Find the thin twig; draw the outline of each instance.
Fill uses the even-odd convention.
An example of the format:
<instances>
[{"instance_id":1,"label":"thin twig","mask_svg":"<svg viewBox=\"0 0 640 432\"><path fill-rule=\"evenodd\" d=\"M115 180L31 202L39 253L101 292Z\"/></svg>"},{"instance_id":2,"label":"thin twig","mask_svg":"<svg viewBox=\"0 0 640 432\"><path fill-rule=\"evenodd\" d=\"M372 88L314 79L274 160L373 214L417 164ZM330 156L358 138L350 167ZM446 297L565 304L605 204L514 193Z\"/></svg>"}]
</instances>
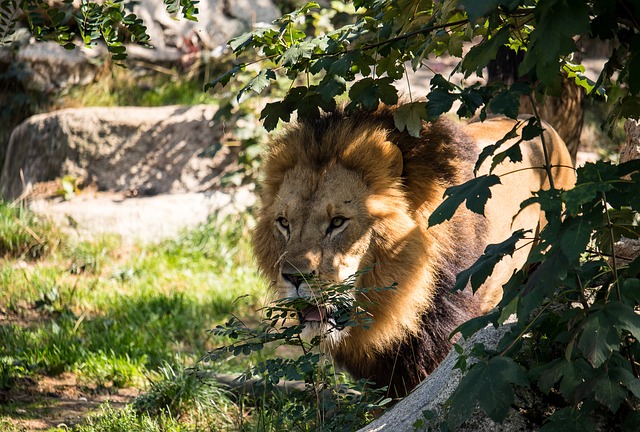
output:
<instances>
[{"instance_id":1,"label":"thin twig","mask_svg":"<svg viewBox=\"0 0 640 432\"><path fill-rule=\"evenodd\" d=\"M610 239L612 252L611 263L614 279L614 286L615 284L618 300L618 301L622 301L618 274L617 263L617 258L615 254L615 239L613 231L613 225L611 221L609 213L607 210L607 201L606 194L603 190L602 195L602 200L607 221L607 226L608 232ZM610 294L610 289L605 298L605 302L607 302Z\"/></svg>"},{"instance_id":2,"label":"thin twig","mask_svg":"<svg viewBox=\"0 0 640 432\"><path fill-rule=\"evenodd\" d=\"M556 189L555 186L551 169L551 163L550 156L547 149L543 131L540 136L542 143L543 152L545 161L545 169L547 172L547 177L548 175L550 189ZM536 107L536 103L531 94L528 94L535 117L539 125L542 127L541 118Z\"/></svg>"}]
</instances>

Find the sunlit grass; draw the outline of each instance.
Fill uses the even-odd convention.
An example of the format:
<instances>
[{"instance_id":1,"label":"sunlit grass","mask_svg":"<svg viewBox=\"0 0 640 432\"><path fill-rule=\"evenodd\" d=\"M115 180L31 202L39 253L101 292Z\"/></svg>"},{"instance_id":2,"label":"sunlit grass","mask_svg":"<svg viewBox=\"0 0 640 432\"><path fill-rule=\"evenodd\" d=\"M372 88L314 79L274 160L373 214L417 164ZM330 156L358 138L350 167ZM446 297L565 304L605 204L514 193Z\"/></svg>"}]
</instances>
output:
<instances>
[{"instance_id":1,"label":"sunlit grass","mask_svg":"<svg viewBox=\"0 0 640 432\"><path fill-rule=\"evenodd\" d=\"M217 98L203 91L205 81L195 77L191 79L184 79L185 73L170 69L160 71L133 67L123 68L110 63L106 63L94 81L88 85L72 87L61 96L60 100L63 105L68 107L83 106L150 106L212 104L217 104Z\"/></svg>"},{"instance_id":2,"label":"sunlit grass","mask_svg":"<svg viewBox=\"0 0 640 432\"><path fill-rule=\"evenodd\" d=\"M54 227L40 226L41 221L24 209L20 215L25 224L41 229L40 237L60 241L59 247L51 249L37 261L25 261L25 253L5 254L0 271L0 309L4 314L5 323L0 328L0 390L9 391L24 377L53 376L66 372L76 374L80 383L93 388L116 388L133 386L150 392L144 408L131 419L125 411L96 418L77 430L208 430L192 428L198 421L217 426L230 423L236 408L220 390L213 391L212 382L206 388L185 374L184 368L196 365L199 358L222 341L208 331L228 319L230 313L252 316L261 304L265 286L254 270L248 239L251 218L243 215L224 219L212 218L210 222L180 235L177 239L126 249L116 237L104 237L91 242L82 242L57 235ZM217 371L244 371L245 365L239 360L216 365ZM16 237L11 250L29 250L33 236ZM171 409L154 411L152 405L167 405L164 401L176 399ZM223 421L213 421L210 417L214 401ZM0 211L13 212L6 203L0 203ZM141 411L156 412L153 419ZM13 226L14 233L24 229Z\"/></svg>"},{"instance_id":3,"label":"sunlit grass","mask_svg":"<svg viewBox=\"0 0 640 432\"><path fill-rule=\"evenodd\" d=\"M48 222L38 218L19 204L13 205L3 202L0 206L0 259L36 259L41 258L54 250L58 244L58 236L61 234Z\"/></svg>"}]
</instances>

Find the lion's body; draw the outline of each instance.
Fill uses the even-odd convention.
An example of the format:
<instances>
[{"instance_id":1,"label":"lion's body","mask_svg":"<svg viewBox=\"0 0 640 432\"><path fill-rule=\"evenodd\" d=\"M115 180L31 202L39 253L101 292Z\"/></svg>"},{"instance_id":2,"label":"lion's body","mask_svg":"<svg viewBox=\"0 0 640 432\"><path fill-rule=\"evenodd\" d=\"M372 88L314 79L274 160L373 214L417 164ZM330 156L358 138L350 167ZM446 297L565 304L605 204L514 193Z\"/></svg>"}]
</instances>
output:
<instances>
[{"instance_id":1,"label":"lion's body","mask_svg":"<svg viewBox=\"0 0 640 432\"><path fill-rule=\"evenodd\" d=\"M488 243L505 240L514 228L511 223L521 201L548 184L544 169L523 170L505 176L486 206L487 219L461 209L446 223L430 228L427 222L429 216L442 200L445 189L471 178L480 146L497 142L513 127L514 122L500 119L469 125L466 134L451 122L441 121L426 126L418 139L394 129L393 108L383 108L374 113L358 113L348 116L340 112L327 114L315 122L297 124L273 139L265 162L260 211L253 241L259 266L282 297L314 296L314 288L299 275L312 275L322 280L340 281L360 270L371 268L357 277L355 287L362 288L397 286L392 290L372 291L354 295L374 321L368 328L358 327L334 331L328 347L337 363L355 376L371 379L381 386L389 385L393 395L405 395L438 365L450 349L449 335L460 323L493 307L501 296L501 285L516 267L525 262L527 247L505 263L475 297L469 291L450 293L457 273L473 264ZM555 165L571 165L571 160L561 140L552 132L547 141ZM515 220L515 226L536 230L540 221L539 211L531 206ZM542 167L541 151L534 144L523 146L524 164ZM331 309L321 305L319 309L308 317L310 328L326 318ZM556 187L571 186L571 175L563 175ZM505 162L501 172L521 168Z\"/></svg>"}]
</instances>

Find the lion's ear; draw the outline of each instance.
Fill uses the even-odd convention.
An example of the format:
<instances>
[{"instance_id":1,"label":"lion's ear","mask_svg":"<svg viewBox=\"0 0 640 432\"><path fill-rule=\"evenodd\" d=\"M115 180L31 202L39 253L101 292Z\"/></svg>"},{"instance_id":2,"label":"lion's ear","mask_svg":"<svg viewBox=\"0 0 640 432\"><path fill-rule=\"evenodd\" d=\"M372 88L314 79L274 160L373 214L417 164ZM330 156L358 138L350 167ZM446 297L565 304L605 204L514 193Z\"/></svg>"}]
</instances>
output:
<instances>
[{"instance_id":1,"label":"lion's ear","mask_svg":"<svg viewBox=\"0 0 640 432\"><path fill-rule=\"evenodd\" d=\"M354 143L346 149L341 158L343 163L348 167L360 172L364 173L365 177L370 177L370 180L384 178L395 180L400 178L403 170L403 157L401 152L397 145L385 139L374 139L379 137L369 136L368 139L363 139Z\"/></svg>"},{"instance_id":2,"label":"lion's ear","mask_svg":"<svg viewBox=\"0 0 640 432\"><path fill-rule=\"evenodd\" d=\"M391 175L395 178L401 177L403 169L403 157L401 151L398 146L393 143L389 141L385 141L381 149L384 155L383 160L387 161L388 165Z\"/></svg>"}]
</instances>

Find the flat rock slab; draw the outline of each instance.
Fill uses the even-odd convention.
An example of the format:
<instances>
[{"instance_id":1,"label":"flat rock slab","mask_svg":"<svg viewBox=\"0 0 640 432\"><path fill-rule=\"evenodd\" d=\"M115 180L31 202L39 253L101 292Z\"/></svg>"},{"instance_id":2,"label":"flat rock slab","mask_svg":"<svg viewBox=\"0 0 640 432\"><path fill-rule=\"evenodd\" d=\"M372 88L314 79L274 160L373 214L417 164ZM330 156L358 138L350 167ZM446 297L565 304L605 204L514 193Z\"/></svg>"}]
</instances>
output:
<instances>
[{"instance_id":1,"label":"flat rock slab","mask_svg":"<svg viewBox=\"0 0 640 432\"><path fill-rule=\"evenodd\" d=\"M102 107L66 109L31 117L16 128L12 134L0 180L0 195L7 200L14 199L23 194L31 185L70 175L88 184L96 184L99 190L132 191L140 195L149 195L206 191L219 186L220 177L233 169L234 149L219 144L223 131L222 125L217 125L213 120L217 107L208 105L172 106L151 108L143 107ZM204 150L217 144L217 150L212 156Z\"/></svg>"},{"instance_id":2,"label":"flat rock slab","mask_svg":"<svg viewBox=\"0 0 640 432\"><path fill-rule=\"evenodd\" d=\"M116 193L103 193L80 195L67 201L60 199L38 199L30 202L30 208L37 213L44 215L65 231L82 239L90 239L109 234L119 235L125 244L131 244L136 242L151 243L176 236L183 230L205 222L212 215L223 216L244 211L256 201L252 189L244 187L229 193L219 191L198 193L167 194L150 197L142 197L128 198Z\"/></svg>"}]
</instances>

